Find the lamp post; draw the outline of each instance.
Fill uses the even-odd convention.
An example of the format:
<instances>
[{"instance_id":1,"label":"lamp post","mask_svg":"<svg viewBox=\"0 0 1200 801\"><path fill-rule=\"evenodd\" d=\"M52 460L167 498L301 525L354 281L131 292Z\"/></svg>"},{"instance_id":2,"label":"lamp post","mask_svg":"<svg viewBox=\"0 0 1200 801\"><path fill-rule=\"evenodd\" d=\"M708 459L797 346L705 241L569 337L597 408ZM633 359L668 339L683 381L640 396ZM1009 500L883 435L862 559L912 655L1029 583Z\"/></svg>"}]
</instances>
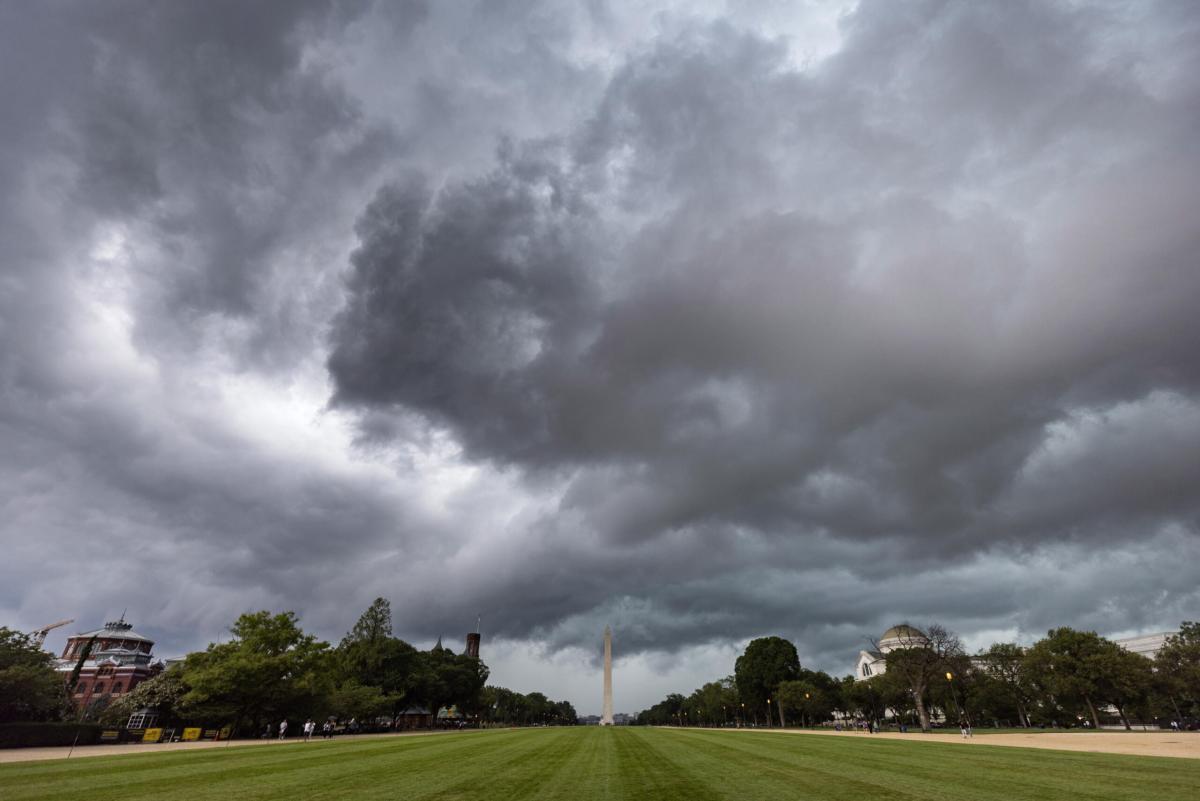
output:
<instances>
[{"instance_id":1,"label":"lamp post","mask_svg":"<svg viewBox=\"0 0 1200 801\"><path fill-rule=\"evenodd\" d=\"M966 720L969 726L969 719L959 703L953 682L953 672L947 671L945 675L951 691L952 699L956 708L956 712L959 716L960 720Z\"/></svg>"},{"instance_id":2,"label":"lamp post","mask_svg":"<svg viewBox=\"0 0 1200 801\"><path fill-rule=\"evenodd\" d=\"M745 703L741 701L741 718L740 727L743 728L745 727Z\"/></svg>"},{"instance_id":3,"label":"lamp post","mask_svg":"<svg viewBox=\"0 0 1200 801\"><path fill-rule=\"evenodd\" d=\"M805 702L804 709L802 713L802 727L806 727L807 723L806 723L808 712L808 703L811 697L810 693L805 692Z\"/></svg>"},{"instance_id":4,"label":"lamp post","mask_svg":"<svg viewBox=\"0 0 1200 801\"><path fill-rule=\"evenodd\" d=\"M767 726L768 728L772 727L771 714L771 699L767 697L766 702L768 707L767 722Z\"/></svg>"}]
</instances>

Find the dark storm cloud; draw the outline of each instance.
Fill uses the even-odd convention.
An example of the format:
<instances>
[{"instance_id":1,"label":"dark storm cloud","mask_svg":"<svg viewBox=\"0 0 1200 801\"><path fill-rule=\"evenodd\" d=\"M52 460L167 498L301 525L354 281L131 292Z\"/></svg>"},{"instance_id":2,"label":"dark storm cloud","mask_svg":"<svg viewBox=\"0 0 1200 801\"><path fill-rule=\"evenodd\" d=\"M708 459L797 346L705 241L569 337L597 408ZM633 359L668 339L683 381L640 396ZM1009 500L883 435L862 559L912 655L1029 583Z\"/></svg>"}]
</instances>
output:
<instances>
[{"instance_id":1,"label":"dark storm cloud","mask_svg":"<svg viewBox=\"0 0 1200 801\"><path fill-rule=\"evenodd\" d=\"M843 671L865 639L899 618L945 622L971 639L1027 637L1058 623L1115 631L1168 627L1195 614L1200 445L1198 207L1200 203L1200 15L1188 4L858 3L831 39L830 10L555 4L236 3L0 4L0 535L0 612L24 625L130 611L171 653L204 644L245 608L296 608L321 636L338 637L376 594L391 597L401 633L422 642L457 633L483 613L485 633L570 652L613 623L621 654L725 654L731 644L763 632L794 636L806 663Z\"/></svg>"},{"instance_id":2,"label":"dark storm cloud","mask_svg":"<svg viewBox=\"0 0 1200 801\"><path fill-rule=\"evenodd\" d=\"M507 146L490 174L431 191L412 179L383 190L360 220L347 306L336 322L330 367L342 406L419 412L451 430L473 458L565 477L561 503L546 522L554 544L529 574L556 562L579 568L518 591L540 618L548 606L582 614L616 592L661 608L664 620L637 648L732 635L779 616L734 590L762 560L800 577L813 564L871 576L872 552L889 554L892 569L922 572L980 560L1003 544L1016 554L1058 542L1113 549L1175 525L1195 536L1198 506L1186 488L1200 479L1197 421L1197 229L1186 211L1197 206L1196 109L1175 71L1183 49L1146 54L1115 8L863 3L846 22L843 48L814 70L790 70L785 46L720 23L686 31L634 55L617 71L591 119L554 142ZM580 531L623 554L620 560L572 550ZM873 544L853 555L820 554L816 539ZM813 611L819 600L792 596L785 609ZM883 606L872 603L848 619L874 620ZM1153 16L1141 20L1145 40L1159 35Z\"/></svg>"}]
</instances>

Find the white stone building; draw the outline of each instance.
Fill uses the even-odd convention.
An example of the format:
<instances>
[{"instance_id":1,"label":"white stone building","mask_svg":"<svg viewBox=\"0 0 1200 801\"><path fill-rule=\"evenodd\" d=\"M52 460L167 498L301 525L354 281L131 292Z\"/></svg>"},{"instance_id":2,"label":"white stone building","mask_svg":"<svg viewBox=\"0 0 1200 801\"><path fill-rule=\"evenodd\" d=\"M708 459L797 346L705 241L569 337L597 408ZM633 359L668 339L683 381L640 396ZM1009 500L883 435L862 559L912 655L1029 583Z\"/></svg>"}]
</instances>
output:
<instances>
[{"instance_id":1,"label":"white stone building","mask_svg":"<svg viewBox=\"0 0 1200 801\"><path fill-rule=\"evenodd\" d=\"M1165 644L1167 638L1176 635L1178 631L1167 631L1114 640L1114 642L1126 650L1131 652L1140 654L1149 659L1154 659Z\"/></svg>"},{"instance_id":2,"label":"white stone building","mask_svg":"<svg viewBox=\"0 0 1200 801\"><path fill-rule=\"evenodd\" d=\"M855 671L856 680L865 680L877 675L882 675L886 670L886 654L896 650L925 644L927 640L925 634L918 629L907 624L900 624L885 631L877 644L877 649L860 651Z\"/></svg>"}]
</instances>

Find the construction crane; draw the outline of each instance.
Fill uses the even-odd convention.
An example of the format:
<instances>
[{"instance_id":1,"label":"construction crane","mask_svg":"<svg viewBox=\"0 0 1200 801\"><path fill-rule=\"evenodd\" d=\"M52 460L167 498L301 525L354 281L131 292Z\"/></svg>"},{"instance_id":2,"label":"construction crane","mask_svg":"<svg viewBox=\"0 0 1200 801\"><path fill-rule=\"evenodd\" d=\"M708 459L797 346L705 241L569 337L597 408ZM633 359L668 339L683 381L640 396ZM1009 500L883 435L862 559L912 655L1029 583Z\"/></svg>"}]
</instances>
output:
<instances>
[{"instance_id":1,"label":"construction crane","mask_svg":"<svg viewBox=\"0 0 1200 801\"><path fill-rule=\"evenodd\" d=\"M32 637L35 645L40 648L44 643L47 636L50 631L74 622L74 619L65 619L39 628L29 632L29 636Z\"/></svg>"}]
</instances>

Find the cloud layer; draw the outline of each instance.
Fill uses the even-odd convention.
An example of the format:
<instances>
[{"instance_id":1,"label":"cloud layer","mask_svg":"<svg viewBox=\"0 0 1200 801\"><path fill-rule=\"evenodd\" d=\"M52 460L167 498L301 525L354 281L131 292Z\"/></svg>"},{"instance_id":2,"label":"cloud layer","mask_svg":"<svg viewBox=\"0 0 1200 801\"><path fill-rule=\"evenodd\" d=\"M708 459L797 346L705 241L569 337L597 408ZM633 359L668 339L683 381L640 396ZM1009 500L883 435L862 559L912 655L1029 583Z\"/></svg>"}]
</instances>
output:
<instances>
[{"instance_id":1,"label":"cloud layer","mask_svg":"<svg viewBox=\"0 0 1200 801\"><path fill-rule=\"evenodd\" d=\"M200 645L244 608L296 607L311 627L336 637L377 593L392 597L400 631L418 641L458 634L482 612L486 636L502 640L495 678L522 689L555 688L558 661L589 652L607 621L638 674L711 679L725 653L757 633L793 636L806 664L844 672L864 639L900 618L943 621L978 646L1068 623L1113 633L1166 628L1196 614L1200 511L1199 227L1200 17L1188 4L864 3L813 7L611 6L326 3L3 7L1 71L0 324L0 532L10 557L0 571L0 611L26 627L68 615L93 621L127 607L172 649ZM644 678L630 710L662 689Z\"/></svg>"}]
</instances>

